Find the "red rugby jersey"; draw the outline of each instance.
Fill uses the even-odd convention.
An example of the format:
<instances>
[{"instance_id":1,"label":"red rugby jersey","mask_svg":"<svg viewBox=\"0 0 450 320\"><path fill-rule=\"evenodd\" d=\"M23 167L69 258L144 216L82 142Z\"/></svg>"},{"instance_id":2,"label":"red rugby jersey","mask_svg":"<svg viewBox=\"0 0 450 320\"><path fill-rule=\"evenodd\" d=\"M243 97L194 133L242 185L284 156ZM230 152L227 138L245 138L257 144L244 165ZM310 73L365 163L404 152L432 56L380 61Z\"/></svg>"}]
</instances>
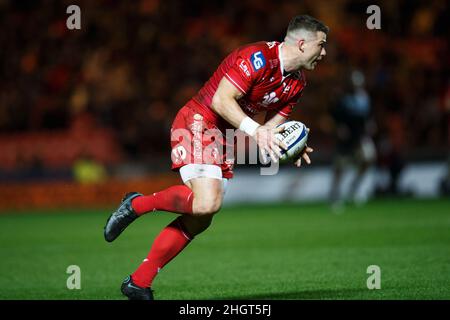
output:
<instances>
[{"instance_id":1,"label":"red rugby jersey","mask_svg":"<svg viewBox=\"0 0 450 320\"><path fill-rule=\"evenodd\" d=\"M283 63L280 53L282 46L279 42L257 42L236 49L225 58L211 77L192 99L200 105L204 115L211 120L217 121L220 117L210 108L213 96L221 79L225 76L235 87L241 91L244 95L238 102L244 112L251 117L263 111L275 110L284 117L288 118L301 95L306 83L305 75L303 71L287 74L283 74Z\"/></svg>"}]
</instances>

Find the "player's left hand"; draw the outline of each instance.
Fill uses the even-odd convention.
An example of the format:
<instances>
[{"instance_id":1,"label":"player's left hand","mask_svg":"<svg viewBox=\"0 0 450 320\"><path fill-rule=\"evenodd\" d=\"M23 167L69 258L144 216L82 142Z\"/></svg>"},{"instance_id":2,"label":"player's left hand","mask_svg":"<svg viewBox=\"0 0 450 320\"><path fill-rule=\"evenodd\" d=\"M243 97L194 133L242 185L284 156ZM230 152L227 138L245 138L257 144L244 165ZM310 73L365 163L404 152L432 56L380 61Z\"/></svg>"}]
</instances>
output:
<instances>
[{"instance_id":1,"label":"player's left hand","mask_svg":"<svg viewBox=\"0 0 450 320\"><path fill-rule=\"evenodd\" d=\"M303 159L305 160L307 164L311 164L311 161L308 154L313 152L314 150L310 147L306 146L300 154L298 158L294 161L295 166L300 167Z\"/></svg>"},{"instance_id":2,"label":"player's left hand","mask_svg":"<svg viewBox=\"0 0 450 320\"><path fill-rule=\"evenodd\" d=\"M295 159L294 163L296 167L300 167L301 165L302 159L304 159L308 165L311 164L311 161L309 157L308 153L312 153L314 150L306 145L302 152L299 155L297 159ZM311 129L307 128L308 133L309 135L310 130Z\"/></svg>"}]
</instances>

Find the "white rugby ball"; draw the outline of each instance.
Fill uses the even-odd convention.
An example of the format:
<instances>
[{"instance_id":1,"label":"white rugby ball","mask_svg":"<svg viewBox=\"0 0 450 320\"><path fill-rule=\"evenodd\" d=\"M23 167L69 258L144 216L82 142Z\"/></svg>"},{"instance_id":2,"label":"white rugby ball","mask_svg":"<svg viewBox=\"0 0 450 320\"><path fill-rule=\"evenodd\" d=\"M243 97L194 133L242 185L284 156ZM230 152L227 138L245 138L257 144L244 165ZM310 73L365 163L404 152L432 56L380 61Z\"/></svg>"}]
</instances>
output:
<instances>
[{"instance_id":1,"label":"white rugby ball","mask_svg":"<svg viewBox=\"0 0 450 320\"><path fill-rule=\"evenodd\" d=\"M280 159L281 162L284 162L288 160L293 159L298 156L305 146L308 138L308 131L306 126L302 122L296 121L288 121L277 126L277 127L284 126L284 132L275 134L275 137L284 142L287 147L287 150L282 149L281 152L282 156Z\"/></svg>"}]
</instances>

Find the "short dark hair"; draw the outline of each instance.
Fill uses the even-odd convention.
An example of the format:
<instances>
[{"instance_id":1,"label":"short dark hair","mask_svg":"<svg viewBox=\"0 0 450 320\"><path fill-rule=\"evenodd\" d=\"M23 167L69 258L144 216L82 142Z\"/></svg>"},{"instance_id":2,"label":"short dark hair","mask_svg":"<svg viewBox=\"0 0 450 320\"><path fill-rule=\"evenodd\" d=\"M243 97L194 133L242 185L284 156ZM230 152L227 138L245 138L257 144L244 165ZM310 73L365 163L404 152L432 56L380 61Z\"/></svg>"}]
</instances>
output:
<instances>
[{"instance_id":1,"label":"short dark hair","mask_svg":"<svg viewBox=\"0 0 450 320\"><path fill-rule=\"evenodd\" d=\"M287 33L298 30L302 29L308 31L314 32L321 31L325 33L326 34L328 34L330 28L320 21L308 15L298 15L291 19L291 20L288 26Z\"/></svg>"}]
</instances>

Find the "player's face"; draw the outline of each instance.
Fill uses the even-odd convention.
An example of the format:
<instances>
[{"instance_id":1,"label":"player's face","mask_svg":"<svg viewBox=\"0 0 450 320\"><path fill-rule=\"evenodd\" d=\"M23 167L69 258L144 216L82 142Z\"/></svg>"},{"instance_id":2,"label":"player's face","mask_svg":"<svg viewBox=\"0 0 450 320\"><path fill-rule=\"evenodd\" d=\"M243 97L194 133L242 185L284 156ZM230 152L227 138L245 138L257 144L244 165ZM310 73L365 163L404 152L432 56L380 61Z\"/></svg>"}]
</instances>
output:
<instances>
[{"instance_id":1,"label":"player's face","mask_svg":"<svg viewBox=\"0 0 450 320\"><path fill-rule=\"evenodd\" d=\"M326 41L326 36L325 32L317 31L314 38L303 41L303 43L299 43L299 47L302 57L303 63L303 67L308 70L313 70L316 66L318 62L326 55L325 45Z\"/></svg>"}]
</instances>

